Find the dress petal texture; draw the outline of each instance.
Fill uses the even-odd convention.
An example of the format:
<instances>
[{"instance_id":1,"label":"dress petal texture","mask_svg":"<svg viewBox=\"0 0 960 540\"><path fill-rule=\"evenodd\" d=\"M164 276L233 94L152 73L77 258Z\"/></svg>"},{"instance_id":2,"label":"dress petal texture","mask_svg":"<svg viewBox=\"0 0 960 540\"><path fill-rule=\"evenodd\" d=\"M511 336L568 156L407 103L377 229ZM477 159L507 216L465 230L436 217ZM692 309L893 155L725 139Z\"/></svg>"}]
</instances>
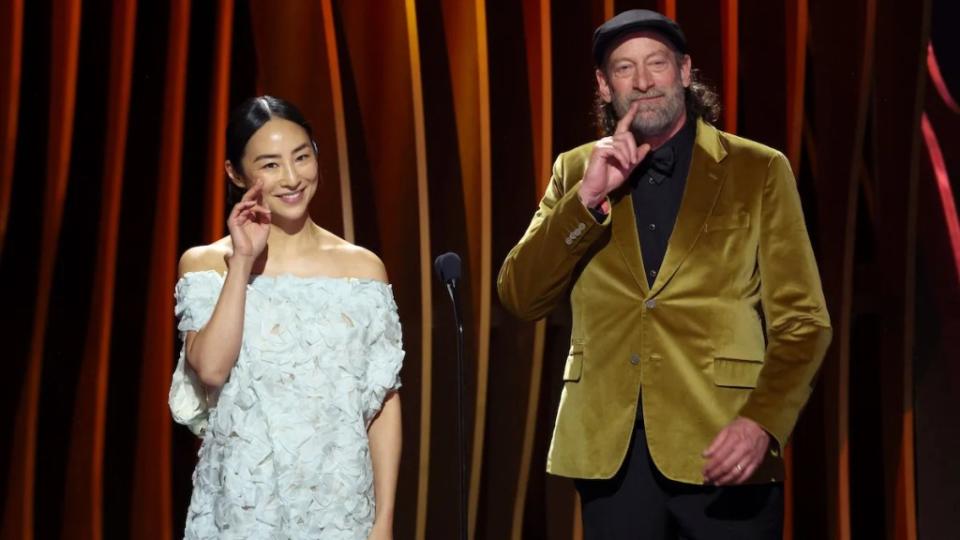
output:
<instances>
[{"instance_id":1,"label":"dress petal texture","mask_svg":"<svg viewBox=\"0 0 960 540\"><path fill-rule=\"evenodd\" d=\"M278 276L254 276L248 285L241 352L229 378L216 397L209 397L181 352L170 390L170 406L174 419L202 436L185 533L186 539L231 538L364 540L369 535L375 514L372 466L366 430L389 394L400 387L399 373L404 355L399 317L390 285L373 279ZM212 314L224 281L220 274L211 271L186 273L176 285L176 313L181 337L204 326Z\"/></svg>"}]
</instances>

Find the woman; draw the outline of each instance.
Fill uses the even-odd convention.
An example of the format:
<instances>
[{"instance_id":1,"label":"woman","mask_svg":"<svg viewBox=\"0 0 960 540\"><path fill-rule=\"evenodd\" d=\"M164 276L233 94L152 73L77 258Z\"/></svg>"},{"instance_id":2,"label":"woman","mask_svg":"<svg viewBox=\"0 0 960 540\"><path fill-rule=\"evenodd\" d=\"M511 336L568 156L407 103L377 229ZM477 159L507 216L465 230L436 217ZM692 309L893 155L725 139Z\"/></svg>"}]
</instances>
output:
<instances>
[{"instance_id":1,"label":"woman","mask_svg":"<svg viewBox=\"0 0 960 540\"><path fill-rule=\"evenodd\" d=\"M233 114L228 125L226 171L233 185L246 191L227 218L229 236L208 245L188 249L180 259L176 311L184 344L169 398L174 417L203 437L186 524L186 538L308 538L341 539L390 538L401 443L398 375L403 356L398 316L383 264L373 253L353 245L314 224L307 209L320 184L316 150L309 125L293 104L268 96L247 100Z\"/></svg>"}]
</instances>

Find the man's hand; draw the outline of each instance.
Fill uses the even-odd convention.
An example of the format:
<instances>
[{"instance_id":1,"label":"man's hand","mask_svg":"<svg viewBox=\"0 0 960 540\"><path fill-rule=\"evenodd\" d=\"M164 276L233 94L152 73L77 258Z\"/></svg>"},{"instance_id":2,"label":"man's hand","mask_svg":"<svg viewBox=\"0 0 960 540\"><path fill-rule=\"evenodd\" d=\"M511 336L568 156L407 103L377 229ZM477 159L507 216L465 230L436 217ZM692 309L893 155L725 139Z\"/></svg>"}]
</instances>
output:
<instances>
[{"instance_id":1,"label":"man's hand","mask_svg":"<svg viewBox=\"0 0 960 540\"><path fill-rule=\"evenodd\" d=\"M610 192L618 188L646 156L650 149L649 143L637 146L634 136L630 131L630 126L639 108L639 101L634 101L624 116L618 123L614 134L597 142L591 154L578 195L585 208L595 208L604 200Z\"/></svg>"},{"instance_id":2,"label":"man's hand","mask_svg":"<svg viewBox=\"0 0 960 540\"><path fill-rule=\"evenodd\" d=\"M770 436L758 423L746 418L738 417L718 434L703 455L708 460L703 472L706 483L717 485L733 485L742 484L750 478L762 462L769 445Z\"/></svg>"}]
</instances>

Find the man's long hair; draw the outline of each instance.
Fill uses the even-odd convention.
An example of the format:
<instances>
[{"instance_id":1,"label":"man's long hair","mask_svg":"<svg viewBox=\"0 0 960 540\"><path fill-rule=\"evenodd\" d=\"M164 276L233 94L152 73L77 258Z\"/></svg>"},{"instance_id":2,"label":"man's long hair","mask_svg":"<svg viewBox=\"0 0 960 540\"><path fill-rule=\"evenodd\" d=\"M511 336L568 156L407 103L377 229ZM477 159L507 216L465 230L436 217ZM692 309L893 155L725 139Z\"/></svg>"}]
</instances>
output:
<instances>
[{"instance_id":1,"label":"man's long hair","mask_svg":"<svg viewBox=\"0 0 960 540\"><path fill-rule=\"evenodd\" d=\"M699 69L691 69L691 84L685 90L685 104L687 113L694 118L702 118L710 123L716 123L719 117L721 108L719 95L701 78ZM618 119L616 115L612 104L604 101L600 95L598 86L595 91L594 111L596 124L603 136L608 136L614 133ZM678 67L682 64L683 54L676 53Z\"/></svg>"}]
</instances>

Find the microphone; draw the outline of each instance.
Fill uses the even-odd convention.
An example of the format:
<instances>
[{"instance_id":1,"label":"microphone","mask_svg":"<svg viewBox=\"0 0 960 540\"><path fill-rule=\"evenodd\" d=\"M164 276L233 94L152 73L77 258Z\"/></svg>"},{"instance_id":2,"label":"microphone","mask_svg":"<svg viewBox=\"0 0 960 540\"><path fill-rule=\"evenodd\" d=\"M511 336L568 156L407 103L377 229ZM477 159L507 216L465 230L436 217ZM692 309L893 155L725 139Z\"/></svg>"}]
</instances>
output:
<instances>
[{"instance_id":1,"label":"microphone","mask_svg":"<svg viewBox=\"0 0 960 540\"><path fill-rule=\"evenodd\" d=\"M463 404L464 386L464 329L456 286L461 276L461 259L455 252L448 252L442 254L435 259L434 267L439 279L446 287L452 303L457 335L457 405L458 459L459 479L458 483L459 499L459 539L467 540L467 502L466 479L466 451L465 420Z\"/></svg>"},{"instance_id":2,"label":"microphone","mask_svg":"<svg viewBox=\"0 0 960 540\"><path fill-rule=\"evenodd\" d=\"M451 284L455 287L456 281L460 279L461 273L461 259L455 252L448 252L436 257L434 266L437 275L441 282L445 284Z\"/></svg>"}]
</instances>

